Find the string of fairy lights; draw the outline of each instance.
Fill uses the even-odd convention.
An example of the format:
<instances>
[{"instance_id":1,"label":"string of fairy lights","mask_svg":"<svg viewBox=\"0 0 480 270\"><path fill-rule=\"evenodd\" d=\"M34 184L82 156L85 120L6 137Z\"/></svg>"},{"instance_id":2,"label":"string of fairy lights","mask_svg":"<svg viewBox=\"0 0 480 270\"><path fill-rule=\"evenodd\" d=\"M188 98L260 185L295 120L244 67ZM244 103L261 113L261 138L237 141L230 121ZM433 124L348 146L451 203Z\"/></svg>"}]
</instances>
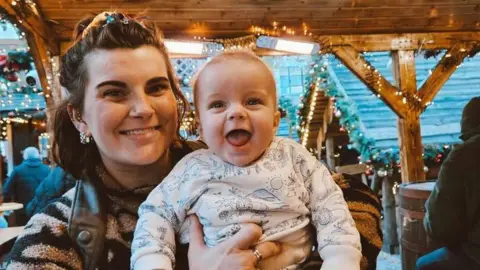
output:
<instances>
[{"instance_id":1,"label":"string of fairy lights","mask_svg":"<svg viewBox=\"0 0 480 270\"><path fill-rule=\"evenodd\" d=\"M378 98L382 98L381 94L384 89L383 85L388 82L381 74L365 57L364 53L360 53L355 57L362 59L364 71L367 79L368 85L374 92L373 94ZM300 127L300 131L302 134L301 138L301 143L306 146L310 132L310 121L312 120L318 93L318 91L323 90L320 88L321 78L317 78L317 82L314 84L315 88L311 92L307 102L309 106L309 110L304 127ZM404 106L408 106L408 109L414 109L420 111L424 111L427 107L432 105L435 101L430 101L422 105L423 100L416 94L411 94L401 91L394 86L395 94L401 101ZM451 65L455 65L457 68L461 66L463 56L457 56L457 57L443 66L448 69ZM461 48L460 52L467 54L470 59L474 54L468 52L465 48ZM445 54L445 58L453 58L452 55ZM309 72L313 75L314 69L319 65L317 65ZM346 131L343 127L341 131ZM324 67L320 67L320 69L324 69ZM303 107L303 104L299 105Z\"/></svg>"},{"instance_id":2,"label":"string of fairy lights","mask_svg":"<svg viewBox=\"0 0 480 270\"><path fill-rule=\"evenodd\" d=\"M213 45L207 48L209 54L216 53L222 51L247 50L255 50L257 37L262 35L271 36L282 36L287 35L294 36L298 36L302 35L318 42L324 47L319 53L324 54L331 52L331 48L326 44L322 44L310 30L306 23L302 23L300 27L291 27L274 21L269 27L265 27L256 25L251 25L249 29L251 35L243 37L223 39L210 39L200 36L195 36L193 40L199 40L203 42L210 42L214 44L221 44L222 46ZM355 56L363 63L363 69L368 84L377 98L382 98L385 94L387 81L383 76L365 57L364 53L359 53ZM309 110L304 124L300 129L301 135L300 139L302 145L307 146L308 139L310 134L310 124L313 118L318 95L321 88L322 78L317 78L314 89L313 88L305 104L300 106L306 106ZM423 111L427 107L433 104L433 101L423 104L422 98L415 93L404 92L393 86L396 91L394 94L400 101L403 105L416 110ZM43 96L47 99L51 97L49 93L54 86L56 77L58 76L55 58L48 53L47 56L51 67L46 69L47 88L45 94L40 89L38 94ZM181 123L181 128L189 132L195 132L195 118L194 111L190 111ZM34 1L28 0L11 0L11 6L17 6L21 5L26 6L35 11L37 6ZM30 101L25 94L26 102L20 103L26 108L30 107ZM20 38L25 37L25 32L20 32ZM466 49L462 47L461 52L467 53ZM447 59L453 56L446 54ZM23 20L16 20L21 24ZM456 61L451 62L462 65ZM39 105L36 109L39 110Z\"/></svg>"}]
</instances>

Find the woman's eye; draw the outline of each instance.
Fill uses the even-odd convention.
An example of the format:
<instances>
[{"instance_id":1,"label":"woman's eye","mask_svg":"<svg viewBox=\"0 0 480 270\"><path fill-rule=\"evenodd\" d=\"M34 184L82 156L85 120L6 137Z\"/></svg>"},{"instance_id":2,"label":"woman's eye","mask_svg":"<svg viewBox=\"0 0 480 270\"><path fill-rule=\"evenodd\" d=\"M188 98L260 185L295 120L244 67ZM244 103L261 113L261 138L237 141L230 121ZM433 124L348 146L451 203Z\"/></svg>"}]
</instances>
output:
<instances>
[{"instance_id":1,"label":"woman's eye","mask_svg":"<svg viewBox=\"0 0 480 270\"><path fill-rule=\"evenodd\" d=\"M126 95L124 91L120 90L108 90L104 92L104 96L106 97L119 98L124 97Z\"/></svg>"},{"instance_id":2,"label":"woman's eye","mask_svg":"<svg viewBox=\"0 0 480 270\"><path fill-rule=\"evenodd\" d=\"M214 108L212 109L222 108L224 105L224 103L219 101L217 102L212 102L209 106L210 109Z\"/></svg>"},{"instance_id":3,"label":"woman's eye","mask_svg":"<svg viewBox=\"0 0 480 270\"><path fill-rule=\"evenodd\" d=\"M251 98L253 99L249 99L247 102L247 105L257 105L262 103L260 99L255 98Z\"/></svg>"},{"instance_id":4,"label":"woman's eye","mask_svg":"<svg viewBox=\"0 0 480 270\"><path fill-rule=\"evenodd\" d=\"M167 84L156 84L158 85L154 85L147 88L147 93L152 94L156 94L161 93L166 90L168 90L170 86Z\"/></svg>"}]
</instances>

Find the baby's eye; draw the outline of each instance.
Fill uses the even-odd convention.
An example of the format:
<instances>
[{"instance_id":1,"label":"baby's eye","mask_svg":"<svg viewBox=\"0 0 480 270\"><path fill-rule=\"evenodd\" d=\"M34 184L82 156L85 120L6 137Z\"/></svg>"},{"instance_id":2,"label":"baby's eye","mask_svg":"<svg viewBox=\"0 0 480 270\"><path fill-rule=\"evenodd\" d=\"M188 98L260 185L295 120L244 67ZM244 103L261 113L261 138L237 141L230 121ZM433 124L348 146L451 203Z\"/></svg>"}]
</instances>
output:
<instances>
[{"instance_id":1,"label":"baby's eye","mask_svg":"<svg viewBox=\"0 0 480 270\"><path fill-rule=\"evenodd\" d=\"M209 109L216 108L221 108L225 105L224 102L220 101L214 101L216 102L212 102L209 106Z\"/></svg>"},{"instance_id":2,"label":"baby's eye","mask_svg":"<svg viewBox=\"0 0 480 270\"><path fill-rule=\"evenodd\" d=\"M255 105L262 104L261 100L257 98L252 98L247 101L247 105Z\"/></svg>"}]
</instances>

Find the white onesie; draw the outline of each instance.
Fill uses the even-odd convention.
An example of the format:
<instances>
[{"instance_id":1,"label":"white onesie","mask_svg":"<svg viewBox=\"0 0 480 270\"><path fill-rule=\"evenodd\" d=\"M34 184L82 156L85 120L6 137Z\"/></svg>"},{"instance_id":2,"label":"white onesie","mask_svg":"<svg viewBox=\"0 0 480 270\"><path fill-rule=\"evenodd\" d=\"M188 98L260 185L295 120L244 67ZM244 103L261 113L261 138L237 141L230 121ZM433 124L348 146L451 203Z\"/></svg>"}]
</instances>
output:
<instances>
[{"instance_id":1,"label":"white onesie","mask_svg":"<svg viewBox=\"0 0 480 270\"><path fill-rule=\"evenodd\" d=\"M322 269L359 269L361 255L360 238L340 188L336 185L327 169L303 147L295 141L284 138L275 138L263 156L253 164L245 167L238 167L224 161L208 149L197 150L191 153L178 162L169 175L150 194L147 199L139 208L139 218L136 228L132 248L131 267L137 269L149 269L153 266L163 269L173 269L175 262L175 234L180 234L180 243L188 243L188 226L185 218L191 214L196 214L203 226L206 245L211 247L229 238L241 229L242 224L255 223L261 226L264 233L259 242L275 240L288 243L292 239L292 235L305 232L307 226L311 221L317 231L318 250L324 262Z\"/></svg>"}]
</instances>

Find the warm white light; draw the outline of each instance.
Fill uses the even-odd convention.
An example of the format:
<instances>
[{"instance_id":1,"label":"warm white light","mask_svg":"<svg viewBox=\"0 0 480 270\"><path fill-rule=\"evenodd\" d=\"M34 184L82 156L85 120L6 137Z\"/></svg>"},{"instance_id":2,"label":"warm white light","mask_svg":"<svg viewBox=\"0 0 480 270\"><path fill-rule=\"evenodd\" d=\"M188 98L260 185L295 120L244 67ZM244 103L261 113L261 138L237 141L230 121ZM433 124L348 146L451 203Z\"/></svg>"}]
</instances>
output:
<instances>
[{"instance_id":1,"label":"warm white light","mask_svg":"<svg viewBox=\"0 0 480 270\"><path fill-rule=\"evenodd\" d=\"M276 42L275 50L290 52L302 54L311 54L314 48L315 44L311 43L293 41L281 39L277 39L277 44Z\"/></svg>"},{"instance_id":2,"label":"warm white light","mask_svg":"<svg viewBox=\"0 0 480 270\"><path fill-rule=\"evenodd\" d=\"M257 47L271 49L275 50L295 53L302 54L314 54L318 52L321 46L317 43L309 42L302 42L283 39L274 37L265 36L261 36L257 38Z\"/></svg>"},{"instance_id":3,"label":"warm white light","mask_svg":"<svg viewBox=\"0 0 480 270\"><path fill-rule=\"evenodd\" d=\"M184 42L178 41L166 40L165 43L169 53L174 54L196 54L200 55L203 54L204 44L200 42Z\"/></svg>"}]
</instances>

